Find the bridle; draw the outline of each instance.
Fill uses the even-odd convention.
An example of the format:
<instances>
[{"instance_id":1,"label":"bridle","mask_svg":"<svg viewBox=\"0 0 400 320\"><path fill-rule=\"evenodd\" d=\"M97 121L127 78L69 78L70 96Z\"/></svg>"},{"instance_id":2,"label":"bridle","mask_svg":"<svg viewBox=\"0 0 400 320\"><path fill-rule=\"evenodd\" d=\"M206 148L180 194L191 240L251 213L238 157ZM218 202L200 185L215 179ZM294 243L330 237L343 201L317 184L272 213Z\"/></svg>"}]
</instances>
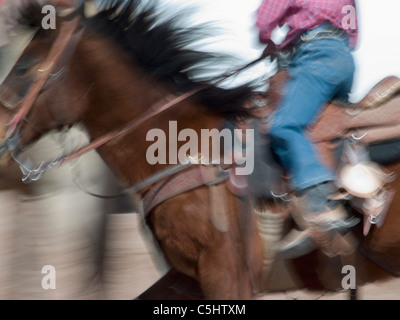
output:
<instances>
[{"instance_id":1,"label":"bridle","mask_svg":"<svg viewBox=\"0 0 400 320\"><path fill-rule=\"evenodd\" d=\"M60 28L60 33L50 51L48 56L38 69L32 85L21 103L19 110L8 125L8 128L6 134L6 140L14 136L25 118L31 110L34 103L39 94L47 82L55 67L63 55L68 45L75 41L74 47L79 40L83 30L80 30L74 38L73 36L78 27L79 19L80 18L76 17L73 20L64 22Z\"/></svg>"},{"instance_id":2,"label":"bridle","mask_svg":"<svg viewBox=\"0 0 400 320\"><path fill-rule=\"evenodd\" d=\"M151 106L147 113L135 119L124 126L105 135L91 142L87 145L67 155L61 155L49 162L42 162L39 167L34 169L26 168L17 158L18 148L19 130L24 120L31 110L35 101L46 84L55 68L59 64L60 60L66 60L66 51L71 55L73 50L78 42L83 32L84 28L78 29L79 23L79 17L75 17L73 20L63 22L60 28L60 32L47 57L40 65L33 83L25 96L21 101L19 110L9 123L6 133L6 140L0 148L2 152L10 151L13 155L14 160L18 162L24 174L23 181L27 183L38 180L44 172L59 166L68 161L78 158L84 154L96 149L112 140L129 132L143 123L150 119L202 90L205 86L201 86L191 91L179 96L169 96Z\"/></svg>"}]
</instances>

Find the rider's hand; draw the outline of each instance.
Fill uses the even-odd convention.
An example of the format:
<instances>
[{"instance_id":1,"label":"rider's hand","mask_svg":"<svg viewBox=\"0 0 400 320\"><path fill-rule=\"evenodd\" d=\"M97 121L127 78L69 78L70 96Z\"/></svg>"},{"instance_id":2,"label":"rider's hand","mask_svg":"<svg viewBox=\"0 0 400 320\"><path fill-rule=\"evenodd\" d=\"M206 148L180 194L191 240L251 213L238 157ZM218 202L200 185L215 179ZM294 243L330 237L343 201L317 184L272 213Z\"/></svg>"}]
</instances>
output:
<instances>
[{"instance_id":1,"label":"rider's hand","mask_svg":"<svg viewBox=\"0 0 400 320\"><path fill-rule=\"evenodd\" d=\"M267 45L263 52L262 56L265 58L269 56L271 57L271 61L272 60L277 56L278 52L278 50L276 44L271 40L270 39L267 43Z\"/></svg>"}]
</instances>

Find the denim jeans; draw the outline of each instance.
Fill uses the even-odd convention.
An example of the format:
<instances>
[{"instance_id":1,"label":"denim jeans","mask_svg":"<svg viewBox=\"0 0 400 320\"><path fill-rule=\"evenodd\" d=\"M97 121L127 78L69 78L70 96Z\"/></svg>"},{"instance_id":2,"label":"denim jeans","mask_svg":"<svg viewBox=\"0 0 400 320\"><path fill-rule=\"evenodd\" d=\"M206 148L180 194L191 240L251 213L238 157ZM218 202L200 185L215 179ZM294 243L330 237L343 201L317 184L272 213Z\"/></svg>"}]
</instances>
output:
<instances>
[{"instance_id":1,"label":"denim jeans","mask_svg":"<svg viewBox=\"0 0 400 320\"><path fill-rule=\"evenodd\" d=\"M347 44L347 40L343 38L342 40L334 39L318 39L307 42L298 47L292 58L288 68L290 79L284 89L283 98L277 111L272 118L272 123L270 128L271 146L290 175L293 188L299 190L327 181L335 180L335 174L319 161L319 156L314 149L312 144L307 138L305 134L307 127L315 122L323 106L332 99L342 99L347 101L352 85L355 66L351 51Z\"/></svg>"}]
</instances>

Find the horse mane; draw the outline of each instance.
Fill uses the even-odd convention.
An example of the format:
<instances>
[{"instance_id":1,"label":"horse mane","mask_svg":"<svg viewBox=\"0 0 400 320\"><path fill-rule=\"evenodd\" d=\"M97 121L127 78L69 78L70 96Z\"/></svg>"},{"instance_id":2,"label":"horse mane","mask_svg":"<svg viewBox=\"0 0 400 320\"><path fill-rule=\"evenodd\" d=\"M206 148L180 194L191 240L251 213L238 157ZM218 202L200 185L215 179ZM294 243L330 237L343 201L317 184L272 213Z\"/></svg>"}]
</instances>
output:
<instances>
[{"instance_id":1,"label":"horse mane","mask_svg":"<svg viewBox=\"0 0 400 320\"><path fill-rule=\"evenodd\" d=\"M232 57L227 54L202 52L187 47L198 41L202 41L207 33L206 25L184 27L178 27L184 25L183 19L188 15L186 11L175 12L173 17L163 17L163 12L157 11L156 1L151 1L147 4L143 4L141 0L111 0L103 2L103 7L94 17L86 17L80 9L82 18L87 27L99 34L113 39L117 46L127 53L136 65L147 73L166 85L172 90L177 90L182 93L188 92L205 84L215 83L220 78L215 76L203 76L196 80L195 74L205 74L210 71L210 66L218 67L222 62L231 61ZM248 116L248 112L243 103L249 99L254 91L253 80L233 88L224 88L212 84L193 96L213 112L228 118L243 118ZM31 9L39 4L32 3L23 11L24 21L31 25L33 21L37 21L37 16L33 12L40 13L40 10Z\"/></svg>"}]
</instances>

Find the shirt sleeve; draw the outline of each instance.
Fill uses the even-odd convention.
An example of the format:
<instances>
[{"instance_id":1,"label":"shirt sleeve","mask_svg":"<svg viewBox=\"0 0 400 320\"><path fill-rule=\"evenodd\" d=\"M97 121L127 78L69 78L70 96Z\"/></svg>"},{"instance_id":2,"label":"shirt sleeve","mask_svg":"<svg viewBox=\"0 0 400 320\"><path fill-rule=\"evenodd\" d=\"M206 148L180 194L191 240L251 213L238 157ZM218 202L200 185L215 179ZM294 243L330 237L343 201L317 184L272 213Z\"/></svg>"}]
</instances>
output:
<instances>
[{"instance_id":1,"label":"shirt sleeve","mask_svg":"<svg viewBox=\"0 0 400 320\"><path fill-rule=\"evenodd\" d=\"M256 26L259 31L259 38L261 42L267 42L270 38L272 33L277 26L282 23L284 19L287 12L290 8L291 0L263 0L256 13L257 18L256 22Z\"/></svg>"}]
</instances>

